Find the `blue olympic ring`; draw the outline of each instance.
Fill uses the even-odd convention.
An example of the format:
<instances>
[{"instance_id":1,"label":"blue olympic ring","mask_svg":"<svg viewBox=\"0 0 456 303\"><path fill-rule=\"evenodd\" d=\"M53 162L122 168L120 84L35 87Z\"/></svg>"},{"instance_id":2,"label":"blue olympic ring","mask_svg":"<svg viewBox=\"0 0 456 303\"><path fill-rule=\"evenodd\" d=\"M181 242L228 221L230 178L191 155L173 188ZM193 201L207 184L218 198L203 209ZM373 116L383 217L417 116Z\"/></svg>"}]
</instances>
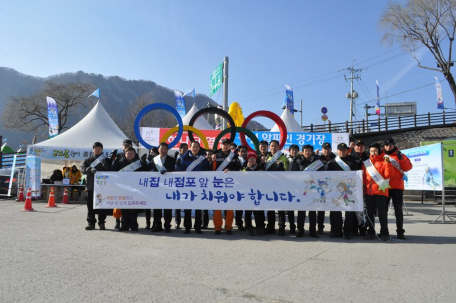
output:
<instances>
[{"instance_id":1,"label":"blue olympic ring","mask_svg":"<svg viewBox=\"0 0 456 303\"><path fill-rule=\"evenodd\" d=\"M157 146L152 146L145 142L141 136L140 131L140 122L144 115L151 111L160 109L165 110L169 112L174 115L178 123L179 128L177 134L175 138L169 145L169 149L173 148L180 140L182 136L183 132L183 122L181 117L177 110L169 105L162 103L153 103L155 104L150 104L143 108L138 114L135 120L134 125L134 130L136 137L141 144L145 147L149 149Z\"/></svg>"}]
</instances>

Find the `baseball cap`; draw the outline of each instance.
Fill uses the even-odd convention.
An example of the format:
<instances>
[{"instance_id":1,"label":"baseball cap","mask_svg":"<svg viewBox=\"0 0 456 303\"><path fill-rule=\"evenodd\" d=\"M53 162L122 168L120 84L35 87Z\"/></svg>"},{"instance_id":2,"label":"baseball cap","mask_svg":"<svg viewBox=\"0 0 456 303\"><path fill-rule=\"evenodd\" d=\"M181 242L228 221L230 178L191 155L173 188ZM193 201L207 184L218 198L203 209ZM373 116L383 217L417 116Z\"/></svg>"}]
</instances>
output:
<instances>
[{"instance_id":1,"label":"baseball cap","mask_svg":"<svg viewBox=\"0 0 456 303\"><path fill-rule=\"evenodd\" d=\"M369 148L373 148L371 147L377 148L380 152L381 148L379 143L374 143L370 145Z\"/></svg>"},{"instance_id":2,"label":"baseball cap","mask_svg":"<svg viewBox=\"0 0 456 303\"><path fill-rule=\"evenodd\" d=\"M221 144L229 144L232 142L227 138L222 138L221 140Z\"/></svg>"},{"instance_id":3,"label":"baseball cap","mask_svg":"<svg viewBox=\"0 0 456 303\"><path fill-rule=\"evenodd\" d=\"M393 138L389 138L384 141L384 145L388 145L391 144L395 145L395 140L394 142Z\"/></svg>"},{"instance_id":4,"label":"baseball cap","mask_svg":"<svg viewBox=\"0 0 456 303\"><path fill-rule=\"evenodd\" d=\"M355 145L365 145L363 141L361 140L356 140L355 143Z\"/></svg>"},{"instance_id":5,"label":"baseball cap","mask_svg":"<svg viewBox=\"0 0 456 303\"><path fill-rule=\"evenodd\" d=\"M348 147L345 143L341 143L337 145L337 149L339 150L343 150L348 149Z\"/></svg>"}]
</instances>

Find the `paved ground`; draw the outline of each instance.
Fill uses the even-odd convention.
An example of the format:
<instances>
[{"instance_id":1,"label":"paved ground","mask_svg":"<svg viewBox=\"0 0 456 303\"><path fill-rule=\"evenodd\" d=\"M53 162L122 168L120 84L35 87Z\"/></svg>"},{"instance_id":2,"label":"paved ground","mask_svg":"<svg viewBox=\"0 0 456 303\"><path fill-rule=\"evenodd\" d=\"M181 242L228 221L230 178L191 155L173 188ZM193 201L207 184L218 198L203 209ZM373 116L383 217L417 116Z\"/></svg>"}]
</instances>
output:
<instances>
[{"instance_id":1,"label":"paved ground","mask_svg":"<svg viewBox=\"0 0 456 303\"><path fill-rule=\"evenodd\" d=\"M456 272L456 224L427 224L438 216L441 206L411 202L407 204L412 216L405 217L406 241L394 240L387 243L377 241L330 239L327 232L318 240L307 237L297 239L291 236L281 237L274 235L250 237L244 232L237 232L232 236L214 236L212 229L204 231L204 235L184 235L181 230L172 230L171 234L151 234L149 230L140 229L138 233L113 231L114 218L108 218L106 231L85 231L86 206L77 204L61 205L57 208L45 208L45 203L32 203L37 212L22 213L23 204L0 199L0 240L1 279L0 302L305 302L456 302L454 283ZM454 206L448 206L449 214L456 219ZM140 226L145 226L145 219L140 217ZM390 230L395 230L394 222L390 221Z\"/></svg>"}]
</instances>

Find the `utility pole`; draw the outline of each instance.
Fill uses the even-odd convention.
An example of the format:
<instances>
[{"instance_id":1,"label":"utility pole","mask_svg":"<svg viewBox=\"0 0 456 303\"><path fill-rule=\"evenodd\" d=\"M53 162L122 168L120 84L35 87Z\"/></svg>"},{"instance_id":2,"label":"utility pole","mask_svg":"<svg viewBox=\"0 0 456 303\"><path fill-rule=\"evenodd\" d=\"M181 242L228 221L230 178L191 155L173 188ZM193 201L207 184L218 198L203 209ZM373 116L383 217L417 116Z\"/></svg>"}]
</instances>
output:
<instances>
[{"instance_id":1,"label":"utility pole","mask_svg":"<svg viewBox=\"0 0 456 303\"><path fill-rule=\"evenodd\" d=\"M227 112L228 112L228 61L229 63L228 57L224 57L223 74L223 110ZM225 118L223 124L223 129L226 129L227 127L227 122ZM230 127L234 127L234 124L233 126Z\"/></svg>"},{"instance_id":2,"label":"utility pole","mask_svg":"<svg viewBox=\"0 0 456 303\"><path fill-rule=\"evenodd\" d=\"M360 79L362 78L357 75L359 74L354 74L363 70L361 69L355 69L353 68L353 64L356 60L355 58L352 63L351 67L347 68L347 70L351 72L351 77L349 78L345 77L346 81L350 80L351 82L351 87L350 91L346 95L347 99L350 99L350 115L349 122L350 120L350 125L352 125L354 113L355 113L355 105L354 101L357 97L358 99L358 94L353 88L353 80L356 79Z\"/></svg>"}]
</instances>

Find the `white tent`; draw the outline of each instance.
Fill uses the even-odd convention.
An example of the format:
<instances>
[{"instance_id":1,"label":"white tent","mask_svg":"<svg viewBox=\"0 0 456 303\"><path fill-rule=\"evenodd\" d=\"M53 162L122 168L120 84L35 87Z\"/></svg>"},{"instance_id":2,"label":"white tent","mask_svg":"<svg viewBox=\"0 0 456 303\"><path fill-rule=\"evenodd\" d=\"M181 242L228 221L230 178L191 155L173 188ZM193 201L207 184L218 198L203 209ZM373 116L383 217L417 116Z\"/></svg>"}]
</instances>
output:
<instances>
[{"instance_id":1,"label":"white tent","mask_svg":"<svg viewBox=\"0 0 456 303\"><path fill-rule=\"evenodd\" d=\"M104 152L108 153L115 149L122 149L122 143L127 137L120 129L111 118L99 101L94 107L84 118L71 128L65 132L51 139L32 145L28 145L27 154L40 156L43 164L56 164L58 168L75 164L79 167L82 161L89 156L92 151L93 142L101 142L104 147ZM46 167L42 165L42 176L46 176L49 172L50 166Z\"/></svg>"},{"instance_id":2,"label":"white tent","mask_svg":"<svg viewBox=\"0 0 456 303\"><path fill-rule=\"evenodd\" d=\"M213 130L213 128L207 121L204 116L205 115L201 115L195 122L193 126L194 127L199 130ZM183 119L183 124L185 125L189 125L191 119L194 115L194 114L200 110L198 108L195 103L190 110L185 116Z\"/></svg>"},{"instance_id":3,"label":"white tent","mask_svg":"<svg viewBox=\"0 0 456 303\"><path fill-rule=\"evenodd\" d=\"M299 124L294 118L290 111L287 109L285 109L281 116L281 118L285 125L287 129L287 132L303 132L302 128ZM273 128L269 131L274 132L279 132L280 130L277 124L275 124Z\"/></svg>"}]
</instances>

